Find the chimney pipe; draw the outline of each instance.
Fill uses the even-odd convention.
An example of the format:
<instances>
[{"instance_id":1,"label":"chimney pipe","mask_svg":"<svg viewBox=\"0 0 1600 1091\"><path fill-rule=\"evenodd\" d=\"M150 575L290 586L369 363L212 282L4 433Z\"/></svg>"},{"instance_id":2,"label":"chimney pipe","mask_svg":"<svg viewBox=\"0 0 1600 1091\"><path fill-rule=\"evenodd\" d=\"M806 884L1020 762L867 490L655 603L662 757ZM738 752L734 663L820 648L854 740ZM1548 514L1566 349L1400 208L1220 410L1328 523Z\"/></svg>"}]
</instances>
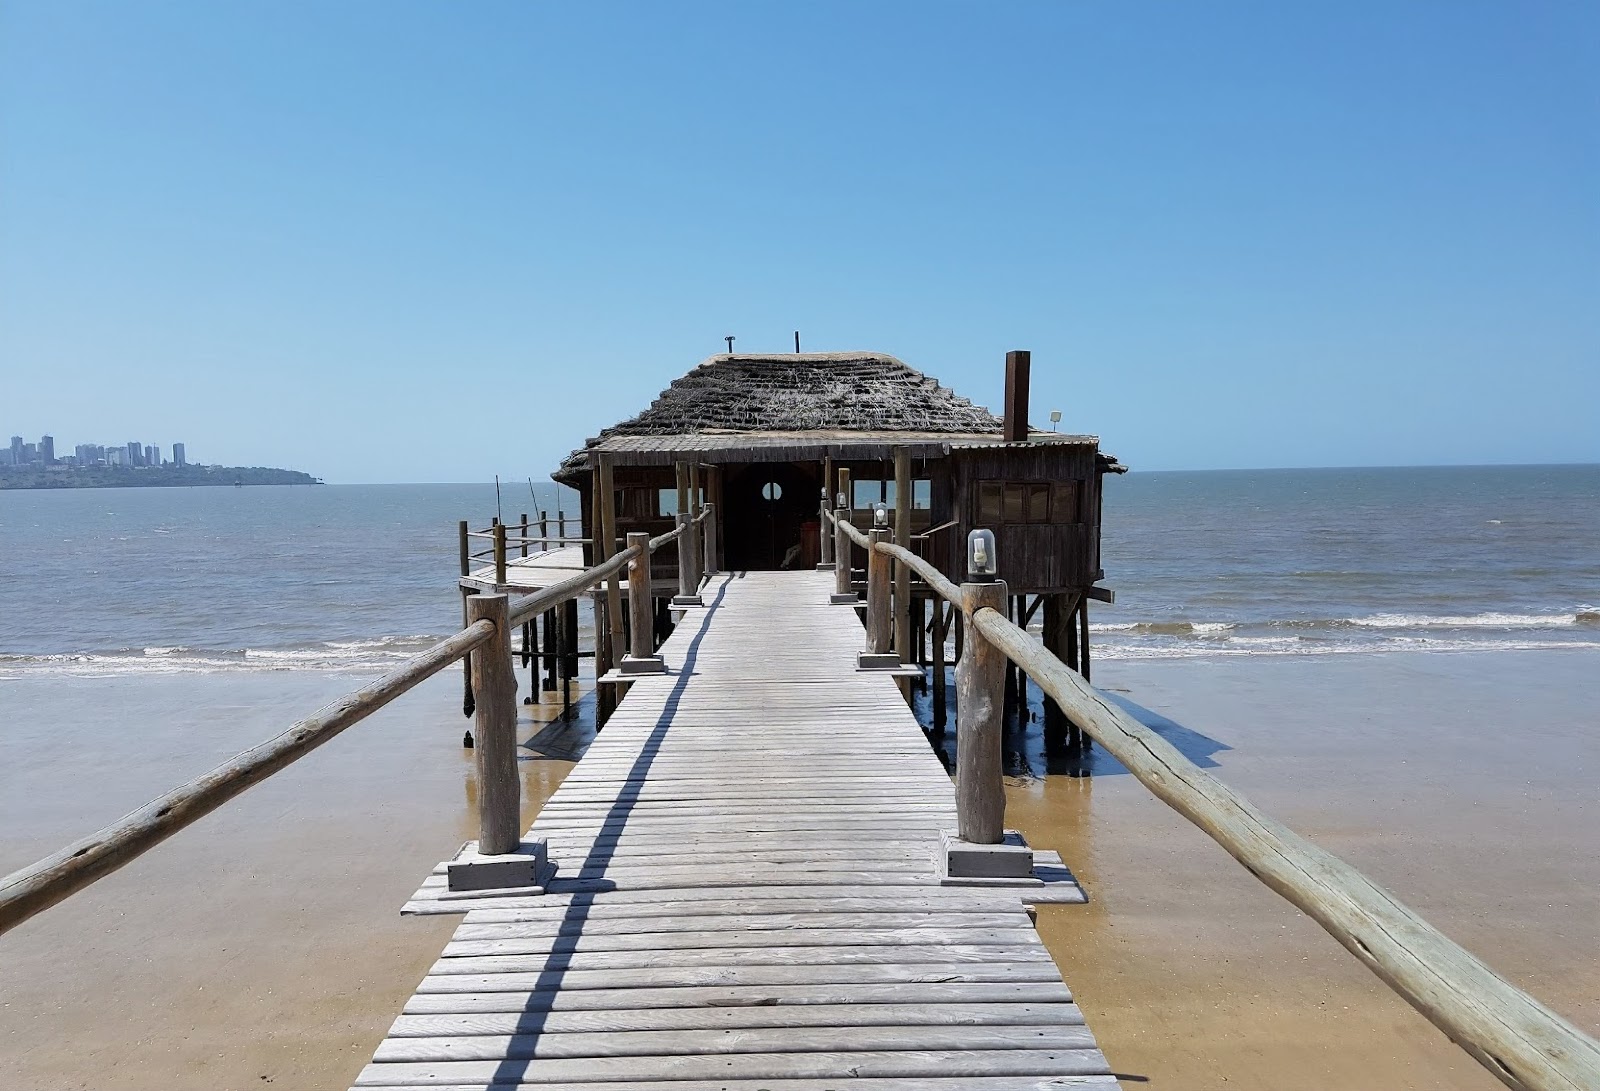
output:
<instances>
[{"instance_id":1,"label":"chimney pipe","mask_svg":"<svg viewBox=\"0 0 1600 1091\"><path fill-rule=\"evenodd\" d=\"M1008 443L1026 441L1028 437L1029 378L1031 359L1031 353L1025 350L1009 351L1006 356L1004 415L1003 422L1003 440Z\"/></svg>"}]
</instances>

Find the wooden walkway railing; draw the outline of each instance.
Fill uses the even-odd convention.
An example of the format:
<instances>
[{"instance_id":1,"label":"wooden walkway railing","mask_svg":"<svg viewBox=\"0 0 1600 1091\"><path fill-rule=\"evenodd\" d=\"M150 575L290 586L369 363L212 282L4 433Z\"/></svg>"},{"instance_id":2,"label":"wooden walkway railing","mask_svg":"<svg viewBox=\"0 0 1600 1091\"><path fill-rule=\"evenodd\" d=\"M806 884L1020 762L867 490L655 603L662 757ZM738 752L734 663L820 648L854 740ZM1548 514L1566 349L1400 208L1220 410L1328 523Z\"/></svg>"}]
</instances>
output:
<instances>
[{"instance_id":1,"label":"wooden walkway railing","mask_svg":"<svg viewBox=\"0 0 1600 1091\"><path fill-rule=\"evenodd\" d=\"M999 726L999 676L991 664L1002 657L1017 665L1077 724L1159 798L1203 830L1256 877L1315 920L1388 985L1509 1087L1534 1091L1575 1091L1600 1088L1600 1043L1510 983L1349 864L1299 836L1182 755L1176 748L1110 701L994 607L1005 602L1006 586L998 581L955 584L921 557L824 512L834 529L839 591L849 590L849 541L921 577L928 587L961 610L969 630L957 670L958 700L957 788L963 839L998 843L1004 803L996 778L980 768L968 773L961 760L970 749L979 761L996 754ZM889 618L869 605L886 594L887 566L867 565L869 645L886 636Z\"/></svg>"},{"instance_id":2,"label":"wooden walkway railing","mask_svg":"<svg viewBox=\"0 0 1600 1091\"><path fill-rule=\"evenodd\" d=\"M512 674L511 631L540 613L575 598L632 564L648 566L650 554L681 536L694 522L686 520L671 532L621 550L607 560L537 592L510 600L504 595L469 595L467 625L368 685L346 695L278 735L156 799L93 834L0 879L0 935L123 866L255 784L276 773L457 661L468 661L475 718L481 849L486 854L510 853L517 847L520 818L520 788L516 764L516 689Z\"/></svg>"}]
</instances>

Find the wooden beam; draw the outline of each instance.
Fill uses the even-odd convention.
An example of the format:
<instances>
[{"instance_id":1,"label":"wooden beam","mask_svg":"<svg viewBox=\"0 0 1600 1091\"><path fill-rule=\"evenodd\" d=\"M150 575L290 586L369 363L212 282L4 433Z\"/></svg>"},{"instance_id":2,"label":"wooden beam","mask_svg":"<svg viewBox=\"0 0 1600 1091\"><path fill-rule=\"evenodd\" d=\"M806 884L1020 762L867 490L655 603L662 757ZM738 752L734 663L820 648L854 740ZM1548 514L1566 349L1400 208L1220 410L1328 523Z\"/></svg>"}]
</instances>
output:
<instances>
[{"instance_id":1,"label":"wooden beam","mask_svg":"<svg viewBox=\"0 0 1600 1091\"><path fill-rule=\"evenodd\" d=\"M1011 351L1006 356L1003 431L1004 443L1025 442L1028 438L1029 388L1030 379L1031 353L1027 351Z\"/></svg>"},{"instance_id":2,"label":"wooden beam","mask_svg":"<svg viewBox=\"0 0 1600 1091\"><path fill-rule=\"evenodd\" d=\"M477 697L475 761L479 810L479 851L490 856L515 852L520 842L520 779L517 768L517 722L516 685L511 654L510 634L511 624L506 595L479 595L468 599L469 622L488 621L495 627L491 638L473 659L474 691Z\"/></svg>"},{"instance_id":3,"label":"wooden beam","mask_svg":"<svg viewBox=\"0 0 1600 1091\"><path fill-rule=\"evenodd\" d=\"M874 548L867 550L867 608L868 652L879 655L889 651L890 633L890 575L891 561L887 555ZM890 532L883 528L874 528L868 532L869 542L874 545L888 540Z\"/></svg>"},{"instance_id":4,"label":"wooden beam","mask_svg":"<svg viewBox=\"0 0 1600 1091\"><path fill-rule=\"evenodd\" d=\"M911 644L912 622L911 611L910 570L905 564L895 564L893 577L894 649L903 665L915 661ZM911 461L909 448L897 447L894 453L894 467L896 487L895 506L894 543L905 549L911 549L911 514L912 506Z\"/></svg>"}]
</instances>

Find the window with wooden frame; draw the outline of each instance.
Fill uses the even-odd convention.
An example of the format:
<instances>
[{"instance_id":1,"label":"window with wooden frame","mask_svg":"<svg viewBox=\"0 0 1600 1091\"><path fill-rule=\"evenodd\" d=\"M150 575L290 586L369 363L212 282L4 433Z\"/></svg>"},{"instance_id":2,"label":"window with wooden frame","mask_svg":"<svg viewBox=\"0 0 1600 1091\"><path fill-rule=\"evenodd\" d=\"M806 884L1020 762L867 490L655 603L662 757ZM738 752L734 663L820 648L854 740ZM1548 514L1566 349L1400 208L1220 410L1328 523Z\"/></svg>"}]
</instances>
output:
<instances>
[{"instance_id":1,"label":"window with wooden frame","mask_svg":"<svg viewBox=\"0 0 1600 1091\"><path fill-rule=\"evenodd\" d=\"M1081 522L1078 481L1040 482L1011 482L984 480L977 485L974 515L976 525L985 526Z\"/></svg>"}]
</instances>

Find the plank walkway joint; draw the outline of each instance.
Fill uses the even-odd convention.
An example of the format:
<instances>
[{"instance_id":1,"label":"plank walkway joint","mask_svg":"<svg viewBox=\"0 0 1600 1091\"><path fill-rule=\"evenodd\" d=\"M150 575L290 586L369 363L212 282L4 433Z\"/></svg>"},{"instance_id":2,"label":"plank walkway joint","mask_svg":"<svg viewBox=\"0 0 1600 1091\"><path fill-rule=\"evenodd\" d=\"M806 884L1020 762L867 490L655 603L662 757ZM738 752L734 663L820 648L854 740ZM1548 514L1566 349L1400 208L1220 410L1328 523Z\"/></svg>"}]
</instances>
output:
<instances>
[{"instance_id":1,"label":"plank walkway joint","mask_svg":"<svg viewBox=\"0 0 1600 1091\"><path fill-rule=\"evenodd\" d=\"M881 1091L1011 1091L1118 1086L1032 923L1026 901L1083 899L1058 857L1040 852L1048 882L1029 888L940 886L936 866L941 831L956 828L954 787L891 679L854 669L863 634L852 613L830 605L831 577L812 572L720 574L703 588L706 608L690 612L661 650L670 672L636 681L586 755L544 807L528 835L545 837L556 869L543 892L447 892L441 866L403 911L465 913L463 922L355 1083L358 1088L486 1089L521 1086L648 1091L821 1091L846 1084Z\"/></svg>"}]
</instances>

